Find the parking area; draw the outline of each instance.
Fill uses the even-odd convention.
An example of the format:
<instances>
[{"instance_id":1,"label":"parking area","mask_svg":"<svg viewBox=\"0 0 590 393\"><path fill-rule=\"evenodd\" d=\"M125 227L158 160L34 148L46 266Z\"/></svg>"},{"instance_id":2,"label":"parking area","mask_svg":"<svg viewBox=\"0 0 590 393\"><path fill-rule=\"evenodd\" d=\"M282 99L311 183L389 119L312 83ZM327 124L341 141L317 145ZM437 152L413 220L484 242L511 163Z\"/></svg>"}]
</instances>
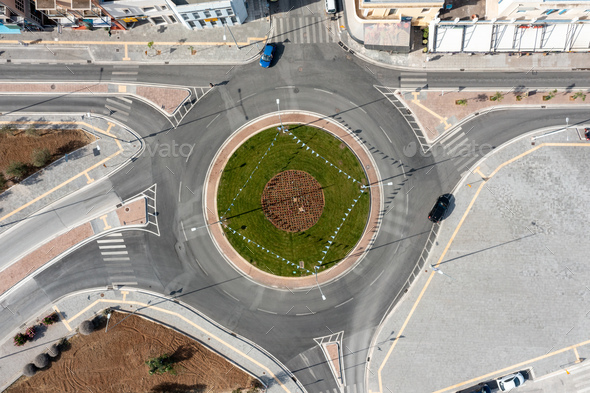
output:
<instances>
[{"instance_id":1,"label":"parking area","mask_svg":"<svg viewBox=\"0 0 590 393\"><path fill-rule=\"evenodd\" d=\"M515 388L516 392L551 373L575 369L583 359L590 357L590 319L590 267L587 262L590 246L584 239L590 216L585 205L590 191L590 174L584 165L590 151L590 142L581 139L576 129L539 139L533 146L529 135L494 152L453 193L454 199L448 215L440 224L439 236L423 272L383 326L372 350L368 373L369 392L454 392L475 391L479 383L490 382L490 388L497 388L495 379L519 371L523 372L525 387Z\"/></svg>"}]
</instances>

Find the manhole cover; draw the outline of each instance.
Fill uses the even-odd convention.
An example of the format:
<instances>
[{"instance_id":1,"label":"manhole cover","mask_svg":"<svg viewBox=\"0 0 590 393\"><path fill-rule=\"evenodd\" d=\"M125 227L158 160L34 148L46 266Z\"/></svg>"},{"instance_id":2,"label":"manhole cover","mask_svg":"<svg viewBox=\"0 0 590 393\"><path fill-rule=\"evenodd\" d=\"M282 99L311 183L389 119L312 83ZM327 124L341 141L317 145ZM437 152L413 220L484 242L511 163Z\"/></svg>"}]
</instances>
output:
<instances>
[{"instance_id":1,"label":"manhole cover","mask_svg":"<svg viewBox=\"0 0 590 393\"><path fill-rule=\"evenodd\" d=\"M50 87L52 90L56 88L55 84L52 84Z\"/></svg>"},{"instance_id":2,"label":"manhole cover","mask_svg":"<svg viewBox=\"0 0 590 393\"><path fill-rule=\"evenodd\" d=\"M299 93L299 89L298 88L294 88L294 93Z\"/></svg>"}]
</instances>

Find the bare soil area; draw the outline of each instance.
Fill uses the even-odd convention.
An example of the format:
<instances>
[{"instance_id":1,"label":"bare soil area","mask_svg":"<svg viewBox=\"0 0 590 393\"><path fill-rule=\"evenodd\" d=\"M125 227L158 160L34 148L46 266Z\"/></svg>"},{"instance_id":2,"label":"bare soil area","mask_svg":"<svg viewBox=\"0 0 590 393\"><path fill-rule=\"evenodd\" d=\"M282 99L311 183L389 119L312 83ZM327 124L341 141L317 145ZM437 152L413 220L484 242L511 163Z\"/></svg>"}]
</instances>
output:
<instances>
[{"instance_id":1,"label":"bare soil area","mask_svg":"<svg viewBox=\"0 0 590 393\"><path fill-rule=\"evenodd\" d=\"M250 389L256 380L221 357L194 340L163 326L134 315L115 325L128 315L114 312L109 323L109 330L105 333L104 322L99 329L87 336L78 335L71 339L68 345L57 358L51 361L48 367L30 378L22 377L13 384L6 392L14 393L49 392L109 392L116 393L139 392L181 392L226 393L238 389ZM176 374L149 375L145 360L167 354L172 357Z\"/></svg>"},{"instance_id":2,"label":"bare soil area","mask_svg":"<svg viewBox=\"0 0 590 393\"><path fill-rule=\"evenodd\" d=\"M14 161L25 163L28 167L28 173L23 178L43 168L37 168L32 165L32 155L35 150L41 150L46 149L51 153L51 158L46 165L62 157L66 154L74 151L94 141L95 137L79 129L66 129L60 130L40 129L36 129L37 136L27 134L26 130L18 129L13 135L0 133L0 170L8 181L7 187L13 185L18 180L7 175L6 169L10 163Z\"/></svg>"}]
</instances>

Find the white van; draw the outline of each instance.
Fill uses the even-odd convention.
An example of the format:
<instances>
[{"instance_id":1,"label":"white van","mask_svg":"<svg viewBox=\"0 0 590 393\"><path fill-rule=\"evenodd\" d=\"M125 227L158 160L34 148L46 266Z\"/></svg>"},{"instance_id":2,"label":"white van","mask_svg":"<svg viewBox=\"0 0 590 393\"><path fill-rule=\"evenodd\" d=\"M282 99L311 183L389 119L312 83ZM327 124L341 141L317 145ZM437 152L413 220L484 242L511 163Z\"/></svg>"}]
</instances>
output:
<instances>
[{"instance_id":1,"label":"white van","mask_svg":"<svg viewBox=\"0 0 590 393\"><path fill-rule=\"evenodd\" d=\"M328 14L334 14L337 12L336 7L336 0L325 0L325 9Z\"/></svg>"}]
</instances>

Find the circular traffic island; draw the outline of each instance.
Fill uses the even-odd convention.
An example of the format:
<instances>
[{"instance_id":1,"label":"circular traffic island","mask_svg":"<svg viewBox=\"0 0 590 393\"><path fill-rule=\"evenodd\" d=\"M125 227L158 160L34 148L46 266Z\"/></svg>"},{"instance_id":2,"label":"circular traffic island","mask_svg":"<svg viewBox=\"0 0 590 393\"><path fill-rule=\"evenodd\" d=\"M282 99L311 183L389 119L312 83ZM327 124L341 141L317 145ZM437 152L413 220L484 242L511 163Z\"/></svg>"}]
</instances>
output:
<instances>
[{"instance_id":1,"label":"circular traffic island","mask_svg":"<svg viewBox=\"0 0 590 393\"><path fill-rule=\"evenodd\" d=\"M295 277L307 276L333 267L354 249L366 228L371 201L370 194L363 187L367 182L365 172L357 157L342 140L318 128L301 125L290 125L287 133L274 128L270 128L257 133L244 140L233 152L223 168L216 192L217 213L225 237L236 252L254 267L276 276Z\"/></svg>"}]
</instances>

